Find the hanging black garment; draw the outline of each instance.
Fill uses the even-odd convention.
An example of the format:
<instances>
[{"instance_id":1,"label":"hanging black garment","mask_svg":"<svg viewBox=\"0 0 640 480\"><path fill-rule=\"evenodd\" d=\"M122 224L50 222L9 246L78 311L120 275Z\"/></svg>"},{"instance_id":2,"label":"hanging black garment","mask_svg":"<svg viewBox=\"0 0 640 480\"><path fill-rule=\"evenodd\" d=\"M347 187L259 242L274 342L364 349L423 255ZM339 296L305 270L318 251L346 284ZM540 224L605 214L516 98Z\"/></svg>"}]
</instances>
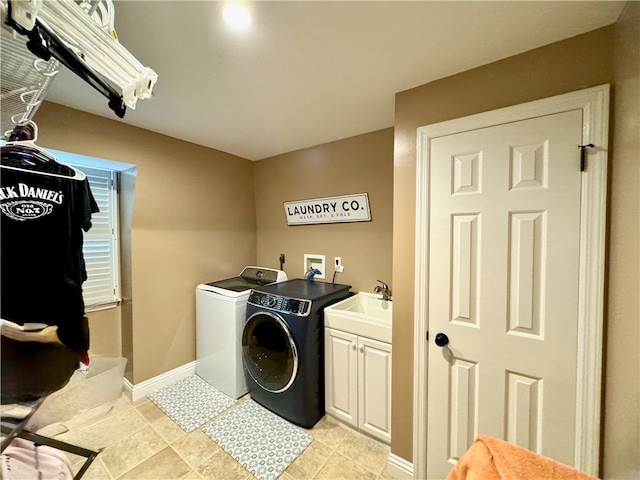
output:
<instances>
[{"instance_id":1,"label":"hanging black garment","mask_svg":"<svg viewBox=\"0 0 640 480\"><path fill-rule=\"evenodd\" d=\"M79 357L89 349L89 333L82 295L82 284L86 279L86 272L82 251L83 238L82 231L88 231L91 226L91 214L99 211L84 174L79 181L74 169L55 161L42 150L13 145L2 147L0 189L1 278L0 313L2 318L20 324L35 322L58 326L58 336L63 346L30 342L18 342L2 337L2 401L8 400L9 393L18 398L46 394L64 385L77 366ZM35 369L53 369L47 377L51 384L44 385L36 379ZM29 383L20 377L29 377Z\"/></svg>"}]
</instances>

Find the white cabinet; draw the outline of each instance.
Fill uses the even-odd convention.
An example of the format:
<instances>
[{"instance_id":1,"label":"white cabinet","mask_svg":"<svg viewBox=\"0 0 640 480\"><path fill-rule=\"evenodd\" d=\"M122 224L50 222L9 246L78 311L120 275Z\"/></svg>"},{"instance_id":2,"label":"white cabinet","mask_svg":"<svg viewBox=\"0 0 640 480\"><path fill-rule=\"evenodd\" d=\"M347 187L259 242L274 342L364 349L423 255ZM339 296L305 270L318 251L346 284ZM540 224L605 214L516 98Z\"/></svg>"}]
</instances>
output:
<instances>
[{"instance_id":1,"label":"white cabinet","mask_svg":"<svg viewBox=\"0 0 640 480\"><path fill-rule=\"evenodd\" d=\"M358 337L352 334L333 329L325 328L324 336L325 352L325 409L327 413L344 422L357 428L358 422Z\"/></svg>"},{"instance_id":2,"label":"white cabinet","mask_svg":"<svg viewBox=\"0 0 640 480\"><path fill-rule=\"evenodd\" d=\"M391 344L335 329L325 327L325 408L327 413L335 418L385 442L390 443L391 423Z\"/></svg>"}]
</instances>

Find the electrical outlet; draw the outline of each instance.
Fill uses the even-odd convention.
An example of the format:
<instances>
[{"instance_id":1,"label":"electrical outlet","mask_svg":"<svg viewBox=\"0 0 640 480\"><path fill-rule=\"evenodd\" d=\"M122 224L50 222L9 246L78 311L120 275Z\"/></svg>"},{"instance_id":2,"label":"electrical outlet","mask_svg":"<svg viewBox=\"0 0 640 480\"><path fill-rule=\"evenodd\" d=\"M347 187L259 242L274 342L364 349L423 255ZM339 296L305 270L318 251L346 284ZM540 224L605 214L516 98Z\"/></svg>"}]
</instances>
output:
<instances>
[{"instance_id":1,"label":"electrical outlet","mask_svg":"<svg viewBox=\"0 0 640 480\"><path fill-rule=\"evenodd\" d=\"M335 257L334 260L334 270L339 273L343 273L344 271L344 267L341 262L341 257Z\"/></svg>"}]
</instances>

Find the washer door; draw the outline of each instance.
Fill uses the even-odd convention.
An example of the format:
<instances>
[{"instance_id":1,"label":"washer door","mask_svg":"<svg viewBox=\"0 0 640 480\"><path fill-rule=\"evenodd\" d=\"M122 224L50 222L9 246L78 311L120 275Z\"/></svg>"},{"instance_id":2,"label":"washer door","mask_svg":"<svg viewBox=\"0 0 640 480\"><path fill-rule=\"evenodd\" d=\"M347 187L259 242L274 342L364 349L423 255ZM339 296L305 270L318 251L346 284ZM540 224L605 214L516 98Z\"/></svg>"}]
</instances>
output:
<instances>
[{"instance_id":1,"label":"washer door","mask_svg":"<svg viewBox=\"0 0 640 480\"><path fill-rule=\"evenodd\" d=\"M281 317L268 312L257 312L250 316L245 325L242 337L243 359L248 372L256 383L265 390L274 393L279 393L288 389L296 378L299 361L296 345L287 326Z\"/></svg>"}]
</instances>

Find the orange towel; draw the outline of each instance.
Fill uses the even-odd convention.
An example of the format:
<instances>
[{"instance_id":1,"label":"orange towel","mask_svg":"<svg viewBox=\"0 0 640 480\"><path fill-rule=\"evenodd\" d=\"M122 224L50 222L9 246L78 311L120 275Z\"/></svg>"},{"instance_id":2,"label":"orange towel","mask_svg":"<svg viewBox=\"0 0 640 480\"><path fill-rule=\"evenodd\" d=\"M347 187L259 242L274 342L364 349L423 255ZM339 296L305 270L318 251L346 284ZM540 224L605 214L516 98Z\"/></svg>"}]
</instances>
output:
<instances>
[{"instance_id":1,"label":"orange towel","mask_svg":"<svg viewBox=\"0 0 640 480\"><path fill-rule=\"evenodd\" d=\"M447 480L567 480L596 480L594 477L554 460L500 439L486 436L479 436L464 454L448 475Z\"/></svg>"}]
</instances>

